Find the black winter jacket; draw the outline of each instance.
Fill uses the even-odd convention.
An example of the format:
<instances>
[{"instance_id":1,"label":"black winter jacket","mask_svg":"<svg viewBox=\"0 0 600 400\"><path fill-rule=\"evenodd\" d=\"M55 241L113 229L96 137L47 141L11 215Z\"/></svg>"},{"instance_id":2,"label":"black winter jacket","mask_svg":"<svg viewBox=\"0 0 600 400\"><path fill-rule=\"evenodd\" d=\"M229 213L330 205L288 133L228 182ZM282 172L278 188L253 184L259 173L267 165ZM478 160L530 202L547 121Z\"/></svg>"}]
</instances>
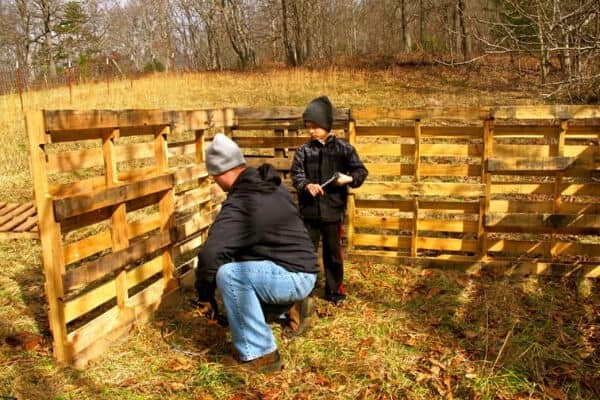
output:
<instances>
[{"instance_id":1,"label":"black winter jacket","mask_svg":"<svg viewBox=\"0 0 600 400\"><path fill-rule=\"evenodd\" d=\"M307 219L319 219L325 221L341 221L346 207L348 191L347 185L339 186L333 182L324 187L325 195L314 197L305 189L309 183L322 183L328 180L334 173L339 172L352 176L353 180L348 186L355 188L362 185L368 174L354 147L345 141L338 139L333 135L329 135L324 144L317 140L312 140L298 148L295 154L291 170L292 176L292 182L297 191L301 214Z\"/></svg>"},{"instance_id":2,"label":"black winter jacket","mask_svg":"<svg viewBox=\"0 0 600 400\"><path fill-rule=\"evenodd\" d=\"M196 272L196 284L201 302L208 300L201 297L212 295L215 285L215 276L219 266L233 261L270 260L289 271L315 273L319 271L315 250L289 191L280 185L281 181L272 165L266 164L257 169L250 167L245 169L231 187L221 209L211 227L207 239L198 256L198 268Z\"/></svg>"}]
</instances>

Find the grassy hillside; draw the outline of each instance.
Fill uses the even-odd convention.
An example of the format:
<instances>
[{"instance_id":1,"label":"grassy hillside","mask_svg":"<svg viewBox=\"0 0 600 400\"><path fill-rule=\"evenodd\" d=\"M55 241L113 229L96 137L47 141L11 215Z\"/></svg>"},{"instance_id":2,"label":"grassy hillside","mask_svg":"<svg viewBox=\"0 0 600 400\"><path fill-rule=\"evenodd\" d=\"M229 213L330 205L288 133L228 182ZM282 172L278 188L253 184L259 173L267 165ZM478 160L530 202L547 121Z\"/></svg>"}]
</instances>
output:
<instances>
[{"instance_id":1,"label":"grassy hillside","mask_svg":"<svg viewBox=\"0 0 600 400\"><path fill-rule=\"evenodd\" d=\"M151 323L132 330L128 341L116 346L82 372L55 364L51 352L51 337L47 326L39 243L25 240L0 243L0 398L29 399L353 399L592 399L600 397L600 293L594 281L580 287L574 278L512 278L488 275L471 277L453 271L425 270L368 263L347 265L347 284L351 299L339 309L317 299L319 319L307 335L290 341L277 334L286 369L270 377L244 374L229 361L230 347L228 332L200 318L188 304L194 293L182 293L175 306L160 311ZM395 107L532 104L541 103L540 91L530 73L491 63L456 70L441 66L396 66L381 70L274 70L243 74L230 72L170 76L154 75L143 80L102 83L74 87L71 101L68 88L23 94L24 109L108 109L153 108L178 109L235 106L303 106L316 95L327 94L338 107ZM32 198L23 119L18 95L0 96L0 201L28 201ZM43 341L27 350L5 339L22 330L39 336Z\"/></svg>"}]
</instances>

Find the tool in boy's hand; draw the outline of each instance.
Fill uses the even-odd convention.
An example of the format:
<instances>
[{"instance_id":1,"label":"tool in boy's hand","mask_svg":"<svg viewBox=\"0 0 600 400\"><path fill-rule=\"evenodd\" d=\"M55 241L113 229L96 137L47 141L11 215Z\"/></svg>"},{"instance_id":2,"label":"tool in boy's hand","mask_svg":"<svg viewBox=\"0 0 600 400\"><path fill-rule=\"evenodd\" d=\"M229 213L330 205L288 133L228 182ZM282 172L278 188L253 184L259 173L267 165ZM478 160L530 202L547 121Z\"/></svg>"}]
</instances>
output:
<instances>
[{"instance_id":1,"label":"tool in boy's hand","mask_svg":"<svg viewBox=\"0 0 600 400\"><path fill-rule=\"evenodd\" d=\"M320 185L321 188L323 188L326 186L339 178L340 174L339 172L335 172L330 178L321 184Z\"/></svg>"}]
</instances>

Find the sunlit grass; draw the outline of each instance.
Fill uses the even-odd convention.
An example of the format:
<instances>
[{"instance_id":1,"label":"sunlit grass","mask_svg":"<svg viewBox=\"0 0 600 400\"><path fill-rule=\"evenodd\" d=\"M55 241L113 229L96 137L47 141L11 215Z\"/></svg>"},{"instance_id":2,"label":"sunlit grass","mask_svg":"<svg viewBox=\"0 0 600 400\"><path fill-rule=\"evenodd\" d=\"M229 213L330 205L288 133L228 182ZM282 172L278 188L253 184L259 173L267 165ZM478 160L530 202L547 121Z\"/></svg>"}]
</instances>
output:
<instances>
[{"instance_id":1,"label":"sunlit grass","mask_svg":"<svg viewBox=\"0 0 600 400\"><path fill-rule=\"evenodd\" d=\"M295 399L429 399L452 398L543 398L545 392L540 385L563 392L570 398L594 399L593 378L599 369L597 322L598 286L590 284L590 297L578 299L571 281L536 278L520 280L490 276L471 278L459 273L421 270L380 265L347 263L346 273L350 299L342 308L335 308L318 298L318 318L307 335L289 341L275 328L285 366L282 373L266 377L248 375L231 364L229 334L192 314L187 301L193 294L183 293L173 309L161 310L150 324L135 327L126 342L114 346L82 372L56 364L52 358L38 242L24 240L0 243L0 338L19 330L42 334L47 341L34 351L24 351L0 344L0 395L28 399ZM135 81L124 80L74 86L71 100L67 87L23 94L24 110L51 109L181 109L237 107L302 106L318 95L327 94L338 107L375 107L470 106L504 104L527 104L539 102L523 81L522 88L496 88L490 71L465 71L429 66L421 68L392 67L378 71L333 68L320 69L270 70L251 73L227 72L151 76ZM32 196L25 129L18 95L0 96L0 201L30 201ZM174 324L168 344L161 333L166 324ZM190 356L177 352L170 344L197 354Z\"/></svg>"}]
</instances>

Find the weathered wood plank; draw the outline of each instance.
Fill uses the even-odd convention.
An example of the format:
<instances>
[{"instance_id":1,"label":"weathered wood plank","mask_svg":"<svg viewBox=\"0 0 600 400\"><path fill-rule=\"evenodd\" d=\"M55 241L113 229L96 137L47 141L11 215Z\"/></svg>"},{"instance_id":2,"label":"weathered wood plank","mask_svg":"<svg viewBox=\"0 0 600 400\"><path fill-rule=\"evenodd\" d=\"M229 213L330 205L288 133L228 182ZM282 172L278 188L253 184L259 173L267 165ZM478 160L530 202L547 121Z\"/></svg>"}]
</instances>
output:
<instances>
[{"instance_id":1,"label":"weathered wood plank","mask_svg":"<svg viewBox=\"0 0 600 400\"><path fill-rule=\"evenodd\" d=\"M493 157L496 158L518 158L543 159L552 157L550 145L528 144L513 144L495 143ZM563 156L575 158L577 163L593 167L598 161L598 152L597 148L593 146L577 145L565 145Z\"/></svg>"},{"instance_id":2,"label":"weathered wood plank","mask_svg":"<svg viewBox=\"0 0 600 400\"><path fill-rule=\"evenodd\" d=\"M173 228L173 242L178 243L184 241L189 237L193 236L200 231L204 230L208 228L212 222L214 217L210 212L206 212L197 213L193 215L190 219L183 223L177 224L179 225Z\"/></svg>"},{"instance_id":3,"label":"weathered wood plank","mask_svg":"<svg viewBox=\"0 0 600 400\"><path fill-rule=\"evenodd\" d=\"M531 183L533 184L518 182L493 182L491 188L491 194L510 194L529 195L533 194L544 195L554 195L554 183ZM579 184L569 183L564 183L560 185L560 194L564 196L597 196L600 192L600 184L596 183Z\"/></svg>"},{"instance_id":4,"label":"weathered wood plank","mask_svg":"<svg viewBox=\"0 0 600 400\"><path fill-rule=\"evenodd\" d=\"M392 248L399 248L410 249L411 243L411 236L382 235L374 234L368 234L354 233L354 246L372 246Z\"/></svg>"},{"instance_id":5,"label":"weathered wood plank","mask_svg":"<svg viewBox=\"0 0 600 400\"><path fill-rule=\"evenodd\" d=\"M108 249L112 246L110 231L103 231L90 236L64 246L63 250L65 262L67 265L81 260L92 255L99 253Z\"/></svg>"},{"instance_id":6,"label":"weathered wood plank","mask_svg":"<svg viewBox=\"0 0 600 400\"><path fill-rule=\"evenodd\" d=\"M175 212L179 213L193 206L204 204L211 200L210 189L208 186L204 186L193 189L186 192L177 196L175 200Z\"/></svg>"},{"instance_id":7,"label":"weathered wood plank","mask_svg":"<svg viewBox=\"0 0 600 400\"><path fill-rule=\"evenodd\" d=\"M412 200L392 200L370 199L364 199L357 197L355 201L355 206L357 210L362 209L366 209L370 210L377 209L393 209L399 211L405 212L409 212L413 211L413 207Z\"/></svg>"},{"instance_id":8,"label":"weathered wood plank","mask_svg":"<svg viewBox=\"0 0 600 400\"><path fill-rule=\"evenodd\" d=\"M204 231L200 230L197 234L190 236L186 237L185 240L177 243L173 246L173 253L174 257L178 257L182 255L192 251L196 251L204 242Z\"/></svg>"},{"instance_id":9,"label":"weathered wood plank","mask_svg":"<svg viewBox=\"0 0 600 400\"><path fill-rule=\"evenodd\" d=\"M517 157L513 157L511 158L505 158L501 159L497 158L492 158L488 159L487 164L488 171L493 172L505 172L528 171L548 171L552 172L557 171L562 171L575 164L576 159L572 157L555 157L539 158Z\"/></svg>"},{"instance_id":10,"label":"weathered wood plank","mask_svg":"<svg viewBox=\"0 0 600 400\"><path fill-rule=\"evenodd\" d=\"M492 200L490 203L490 212L495 213L531 213L535 214L542 213L552 213L553 209L553 205L551 201L534 201L512 200ZM584 202L580 203L576 202L565 202L563 201L558 209L558 213L563 214L600 214L600 204L596 203L588 203Z\"/></svg>"},{"instance_id":11,"label":"weathered wood plank","mask_svg":"<svg viewBox=\"0 0 600 400\"><path fill-rule=\"evenodd\" d=\"M30 207L29 206L28 204L24 204L14 203L15 204L10 204L1 211L5 212L0 216L0 225L9 221L17 215L18 215Z\"/></svg>"},{"instance_id":12,"label":"weathered wood plank","mask_svg":"<svg viewBox=\"0 0 600 400\"><path fill-rule=\"evenodd\" d=\"M201 164L192 164L185 166L181 166L169 169L173 175L174 184L178 185L192 180L198 179L207 178L208 176L205 165Z\"/></svg>"},{"instance_id":13,"label":"weathered wood plank","mask_svg":"<svg viewBox=\"0 0 600 400\"><path fill-rule=\"evenodd\" d=\"M96 210L68 218L60 222L62 232L64 233L68 232L104 221L110 218L111 214L110 208L104 208L102 209ZM154 193L147 196L133 199L130 201L126 202L126 211L129 212L135 211L158 203L160 193Z\"/></svg>"},{"instance_id":14,"label":"weathered wood plank","mask_svg":"<svg viewBox=\"0 0 600 400\"><path fill-rule=\"evenodd\" d=\"M422 162L420 165L420 177L437 176L480 176L482 167L477 164L431 164Z\"/></svg>"},{"instance_id":15,"label":"weathered wood plank","mask_svg":"<svg viewBox=\"0 0 600 400\"><path fill-rule=\"evenodd\" d=\"M380 137L401 137L414 138L414 128L410 126L395 127L389 126L356 126L356 137L367 137L371 136Z\"/></svg>"},{"instance_id":16,"label":"weathered wood plank","mask_svg":"<svg viewBox=\"0 0 600 400\"><path fill-rule=\"evenodd\" d=\"M9 231L22 224L26 221L31 217L36 214L36 209L33 202L28 202L15 209L14 211L1 217L0 218L0 231Z\"/></svg>"},{"instance_id":17,"label":"weathered wood plank","mask_svg":"<svg viewBox=\"0 0 600 400\"><path fill-rule=\"evenodd\" d=\"M105 276L109 273L119 270L127 265L131 264L147 255L159 250L167 246L171 243L169 232L160 232L142 240L136 242L128 247L114 252L87 263L75 269L66 272L64 278L64 286L66 291L88 284Z\"/></svg>"},{"instance_id":18,"label":"weathered wood plank","mask_svg":"<svg viewBox=\"0 0 600 400\"><path fill-rule=\"evenodd\" d=\"M470 126L448 126L440 127L422 126L421 131L421 135L424 137L449 138L481 138L483 134L482 128L477 126L476 127Z\"/></svg>"},{"instance_id":19,"label":"weathered wood plank","mask_svg":"<svg viewBox=\"0 0 600 400\"><path fill-rule=\"evenodd\" d=\"M415 144L389 144L357 143L355 147L358 153L361 157L368 156L401 156L412 157L414 153Z\"/></svg>"},{"instance_id":20,"label":"weathered wood plank","mask_svg":"<svg viewBox=\"0 0 600 400\"><path fill-rule=\"evenodd\" d=\"M38 218L37 215L36 215L29 217L19 225L13 228L13 231L16 232L37 231ZM37 213L37 210L34 211Z\"/></svg>"},{"instance_id":21,"label":"weathered wood plank","mask_svg":"<svg viewBox=\"0 0 600 400\"><path fill-rule=\"evenodd\" d=\"M483 120L492 117L490 108L474 108L452 107L447 107L441 108L437 107L435 108L414 108L392 109L356 108L352 108L352 118L359 121L370 120L430 120L435 119L464 121L467 120Z\"/></svg>"},{"instance_id":22,"label":"weathered wood plank","mask_svg":"<svg viewBox=\"0 0 600 400\"><path fill-rule=\"evenodd\" d=\"M111 280L81 295L69 300L64 303L64 309L66 321L69 322L74 320L93 310L97 307L116 297L116 280ZM150 277L162 272L162 256L157 256L151 260L126 272L126 287L129 289L143 282Z\"/></svg>"},{"instance_id":23,"label":"weathered wood plank","mask_svg":"<svg viewBox=\"0 0 600 400\"><path fill-rule=\"evenodd\" d=\"M304 144L310 140L309 138L300 136L296 137L285 137L281 136L277 137L248 137L234 136L232 139L242 148L296 148Z\"/></svg>"},{"instance_id":24,"label":"weathered wood plank","mask_svg":"<svg viewBox=\"0 0 600 400\"><path fill-rule=\"evenodd\" d=\"M5 241L17 239L39 239L39 233L36 231L26 231L18 232L13 231L9 232L0 232L0 241Z\"/></svg>"},{"instance_id":25,"label":"weathered wood plank","mask_svg":"<svg viewBox=\"0 0 600 400\"><path fill-rule=\"evenodd\" d=\"M44 124L44 114L40 111L28 111L25 120L29 147L30 163L33 180L34 195L39 221L39 228L42 251L42 262L45 280L45 292L49 307L48 323L53 336L53 351L59 362L70 362L72 358L72 353L68 346L65 314L62 301L64 294L62 283L62 278L65 268L61 244L61 234L59 224L55 221L52 204L52 200L49 194L48 174L46 168L46 157L45 146L47 142L46 131Z\"/></svg>"},{"instance_id":26,"label":"weathered wood plank","mask_svg":"<svg viewBox=\"0 0 600 400\"><path fill-rule=\"evenodd\" d=\"M492 117L498 120L505 119L538 120L582 119L600 118L600 110L597 106L579 105L543 105L541 106L514 106L494 107Z\"/></svg>"},{"instance_id":27,"label":"weathered wood plank","mask_svg":"<svg viewBox=\"0 0 600 400\"><path fill-rule=\"evenodd\" d=\"M256 168L263 164L267 163L272 165L276 170L281 171L290 171L293 158L273 157L261 157L249 156L245 155L246 165L251 166Z\"/></svg>"},{"instance_id":28,"label":"weathered wood plank","mask_svg":"<svg viewBox=\"0 0 600 400\"><path fill-rule=\"evenodd\" d=\"M551 252L557 256L572 256L574 257L584 255L589 258L597 260L600 255L600 245L596 244L591 244L568 242L532 241L500 239L491 239L489 242L488 252L493 253L501 253L512 254L516 256L528 255L531 257L540 257L548 255Z\"/></svg>"},{"instance_id":29,"label":"weathered wood plank","mask_svg":"<svg viewBox=\"0 0 600 400\"><path fill-rule=\"evenodd\" d=\"M530 261L509 261L492 259L484 262L475 257L456 256L424 257L411 257L400 252L367 250L348 251L348 258L356 262L365 261L373 262L374 260L392 265L412 265L424 268L445 268L458 269L467 273L478 274L483 270L489 270L501 275L554 275L558 276L573 275L580 275L587 278L600 278L600 265L596 263L581 263L577 264L565 263L557 263Z\"/></svg>"},{"instance_id":30,"label":"weathered wood plank","mask_svg":"<svg viewBox=\"0 0 600 400\"><path fill-rule=\"evenodd\" d=\"M151 126L170 125L172 120L172 113L168 111L158 110L44 110L44 121L46 130L50 132L54 131L80 129L97 128L110 129L126 127L136 127Z\"/></svg>"},{"instance_id":31,"label":"weathered wood plank","mask_svg":"<svg viewBox=\"0 0 600 400\"><path fill-rule=\"evenodd\" d=\"M449 143L439 144L431 144L423 143L420 145L421 149L421 157L433 156L436 157L481 157L483 148L483 145L479 144L453 144Z\"/></svg>"},{"instance_id":32,"label":"weathered wood plank","mask_svg":"<svg viewBox=\"0 0 600 400\"><path fill-rule=\"evenodd\" d=\"M354 216L354 224L355 228L389 229L390 230L410 230L412 227L412 220L410 219L391 216Z\"/></svg>"},{"instance_id":33,"label":"weathered wood plank","mask_svg":"<svg viewBox=\"0 0 600 400\"><path fill-rule=\"evenodd\" d=\"M485 216L485 227L501 230L509 229L513 231L525 232L530 231L539 231L550 232L554 230L565 233L585 233L600 234L600 214L562 214L540 213L535 214L525 213L492 213Z\"/></svg>"},{"instance_id":34,"label":"weathered wood plank","mask_svg":"<svg viewBox=\"0 0 600 400\"><path fill-rule=\"evenodd\" d=\"M478 225L477 221L454 220L442 219L421 219L417 221L417 229L420 231L449 232L464 233L473 233L478 231Z\"/></svg>"},{"instance_id":35,"label":"weathered wood plank","mask_svg":"<svg viewBox=\"0 0 600 400\"><path fill-rule=\"evenodd\" d=\"M302 121L302 114L304 111L304 107L270 107L268 108L234 108L234 125L242 125L247 121L284 121L295 120ZM350 108L333 108L333 117L334 123L338 123L342 122L347 123L350 119Z\"/></svg>"},{"instance_id":36,"label":"weathered wood plank","mask_svg":"<svg viewBox=\"0 0 600 400\"><path fill-rule=\"evenodd\" d=\"M473 239L442 238L436 238L420 236L417 239L417 248L421 250L424 249L431 250L452 251L473 252L477 252L478 246L478 241Z\"/></svg>"},{"instance_id":37,"label":"weathered wood plank","mask_svg":"<svg viewBox=\"0 0 600 400\"><path fill-rule=\"evenodd\" d=\"M378 182L376 183L366 182L359 188L351 190L356 194L387 195L418 196L450 196L471 197L482 196L484 189L484 185L478 184L448 183L440 183L418 182L411 183L389 182Z\"/></svg>"},{"instance_id":38,"label":"weathered wood plank","mask_svg":"<svg viewBox=\"0 0 600 400\"><path fill-rule=\"evenodd\" d=\"M168 145L168 153L169 157L175 157L180 156L191 155L196 154L196 140L188 140L190 141L176 142L177 143L170 142Z\"/></svg>"},{"instance_id":39,"label":"weathered wood plank","mask_svg":"<svg viewBox=\"0 0 600 400\"><path fill-rule=\"evenodd\" d=\"M132 200L136 198L163 191L170 189L174 184L173 176L171 174L150 178L146 180L108 188L104 190L88 195L80 195L67 198L56 199L53 204L56 218L59 221L71 217Z\"/></svg>"},{"instance_id":40,"label":"weathered wood plank","mask_svg":"<svg viewBox=\"0 0 600 400\"><path fill-rule=\"evenodd\" d=\"M446 214L477 214L479 206L479 200L447 201L434 201L420 200L419 204L420 210L426 210Z\"/></svg>"}]
</instances>

